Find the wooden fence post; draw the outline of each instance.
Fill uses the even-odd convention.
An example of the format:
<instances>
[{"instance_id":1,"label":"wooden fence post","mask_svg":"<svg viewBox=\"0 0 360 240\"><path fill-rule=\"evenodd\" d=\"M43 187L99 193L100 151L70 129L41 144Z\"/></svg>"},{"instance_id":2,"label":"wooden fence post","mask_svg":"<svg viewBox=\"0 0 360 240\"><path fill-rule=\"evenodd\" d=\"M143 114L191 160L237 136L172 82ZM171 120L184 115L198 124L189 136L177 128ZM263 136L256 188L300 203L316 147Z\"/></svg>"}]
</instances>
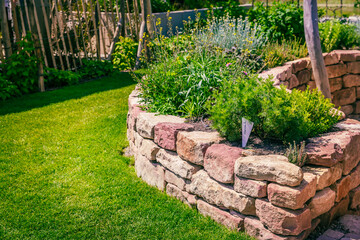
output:
<instances>
[{"instance_id":1,"label":"wooden fence post","mask_svg":"<svg viewBox=\"0 0 360 240\"><path fill-rule=\"evenodd\" d=\"M2 33L2 37L4 44L5 54L5 58L9 58L12 54L12 50L11 41L8 23L7 13L4 0L0 0L0 16Z\"/></svg>"},{"instance_id":2,"label":"wooden fence post","mask_svg":"<svg viewBox=\"0 0 360 240\"><path fill-rule=\"evenodd\" d=\"M325 97L331 99L331 95L328 77L326 70L321 48L319 32L318 26L318 22L317 1L315 0L304 0L304 23L306 42L310 57L314 76L317 88L322 92Z\"/></svg>"}]
</instances>

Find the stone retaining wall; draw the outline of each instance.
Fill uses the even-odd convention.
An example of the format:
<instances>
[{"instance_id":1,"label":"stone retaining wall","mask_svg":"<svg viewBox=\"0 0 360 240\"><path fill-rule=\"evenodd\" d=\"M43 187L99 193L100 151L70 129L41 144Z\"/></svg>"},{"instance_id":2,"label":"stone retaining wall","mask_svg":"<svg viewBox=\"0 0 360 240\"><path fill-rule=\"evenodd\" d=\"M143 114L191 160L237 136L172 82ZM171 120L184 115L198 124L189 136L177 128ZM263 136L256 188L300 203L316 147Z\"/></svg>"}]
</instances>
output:
<instances>
[{"instance_id":1,"label":"stone retaining wall","mask_svg":"<svg viewBox=\"0 0 360 240\"><path fill-rule=\"evenodd\" d=\"M127 134L131 151L135 158L135 168L138 176L151 185L179 199L191 207L197 208L199 212L230 228L241 231L245 230L250 235L260 239L305 239L318 224L327 225L335 218L350 212L360 214L360 121L347 119L337 124L337 130L309 140L306 149L308 159L307 164L301 168L288 162L286 157L278 155L269 155L255 156L241 148L229 146L217 132L203 132L194 130L194 126L175 116L167 116L144 112L139 107L138 91L134 90L129 97L129 110L127 122ZM295 67L295 73L290 73L293 78L299 71L310 70L306 68L299 70ZM297 66L301 61L290 66ZM344 81L342 76L342 87Z\"/></svg>"},{"instance_id":2,"label":"stone retaining wall","mask_svg":"<svg viewBox=\"0 0 360 240\"><path fill-rule=\"evenodd\" d=\"M352 114L360 114L360 50L336 50L332 52L323 54L327 72L329 79L332 96L332 100L336 107L341 106L341 110L347 115ZM289 62L279 67L274 68L259 75L265 77L272 75L274 78L275 85L285 84L289 90L296 88L300 90L304 90L309 86L310 90L316 88L315 82L313 76L311 63L309 58L305 58L290 62Z\"/></svg>"}]
</instances>

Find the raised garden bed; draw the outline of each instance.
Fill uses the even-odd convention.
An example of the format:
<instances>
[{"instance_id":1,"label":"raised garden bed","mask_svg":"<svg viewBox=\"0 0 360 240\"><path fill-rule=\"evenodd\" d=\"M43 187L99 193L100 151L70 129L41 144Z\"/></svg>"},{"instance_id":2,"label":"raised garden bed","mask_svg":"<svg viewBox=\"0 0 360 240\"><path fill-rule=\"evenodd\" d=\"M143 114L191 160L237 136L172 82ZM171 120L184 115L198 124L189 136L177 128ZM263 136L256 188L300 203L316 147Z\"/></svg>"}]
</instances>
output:
<instances>
[{"instance_id":1,"label":"raised garden bed","mask_svg":"<svg viewBox=\"0 0 360 240\"><path fill-rule=\"evenodd\" d=\"M138 176L151 185L197 209L201 213L230 228L241 231L245 230L250 235L260 239L305 239L319 225L329 225L333 219L350 212L360 212L360 122L353 119L346 119L338 123L331 132L306 140L307 163L301 168L289 162L287 158L281 155L259 155L257 151L251 151L230 145L216 131L197 131L194 124L187 123L185 119L174 116L158 115L142 111L139 106L138 90L134 90L129 98L129 111L127 123L127 132L131 151L135 158L135 168ZM360 51L336 51L324 55L333 94L333 101L336 106L342 106L346 114L360 113L360 79ZM275 85L286 84L289 89L296 88L302 89L307 85L314 87L311 77L311 65L308 59L301 59L261 74L274 76Z\"/></svg>"}]
</instances>

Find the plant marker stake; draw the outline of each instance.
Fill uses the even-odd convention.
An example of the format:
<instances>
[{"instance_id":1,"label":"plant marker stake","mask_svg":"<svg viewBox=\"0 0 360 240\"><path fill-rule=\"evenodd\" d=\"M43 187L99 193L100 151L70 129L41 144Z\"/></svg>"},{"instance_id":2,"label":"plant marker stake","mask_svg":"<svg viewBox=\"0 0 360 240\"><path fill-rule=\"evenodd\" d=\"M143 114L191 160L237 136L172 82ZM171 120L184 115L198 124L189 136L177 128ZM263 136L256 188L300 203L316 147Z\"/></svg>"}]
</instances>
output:
<instances>
[{"instance_id":1,"label":"plant marker stake","mask_svg":"<svg viewBox=\"0 0 360 240\"><path fill-rule=\"evenodd\" d=\"M245 148L247 143L253 127L254 123L244 118L242 118L242 147Z\"/></svg>"}]
</instances>

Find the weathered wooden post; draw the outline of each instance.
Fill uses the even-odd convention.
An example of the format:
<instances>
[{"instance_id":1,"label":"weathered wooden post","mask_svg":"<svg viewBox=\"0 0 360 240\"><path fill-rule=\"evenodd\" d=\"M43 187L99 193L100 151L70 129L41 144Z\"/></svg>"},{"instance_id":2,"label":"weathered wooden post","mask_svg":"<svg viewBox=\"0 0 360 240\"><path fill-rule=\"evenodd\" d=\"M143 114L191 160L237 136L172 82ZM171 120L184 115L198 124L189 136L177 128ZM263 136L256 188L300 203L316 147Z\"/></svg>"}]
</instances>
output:
<instances>
[{"instance_id":1,"label":"weathered wooden post","mask_svg":"<svg viewBox=\"0 0 360 240\"><path fill-rule=\"evenodd\" d=\"M331 95L329 82L322 53L319 32L318 23L317 0L304 0L303 7L304 5L304 26L306 42L309 54L311 60L312 68L317 88L322 92L325 97L331 99Z\"/></svg>"},{"instance_id":2,"label":"weathered wooden post","mask_svg":"<svg viewBox=\"0 0 360 240\"><path fill-rule=\"evenodd\" d=\"M152 22L151 15L152 17L151 1L149 0L143 0L141 1L142 9L142 21L139 34L139 45L137 53L137 57L135 65L135 69L139 68L141 63L140 58L142 54L143 49L146 49L146 42L148 38L147 35L149 35L151 39L153 32Z\"/></svg>"}]
</instances>

